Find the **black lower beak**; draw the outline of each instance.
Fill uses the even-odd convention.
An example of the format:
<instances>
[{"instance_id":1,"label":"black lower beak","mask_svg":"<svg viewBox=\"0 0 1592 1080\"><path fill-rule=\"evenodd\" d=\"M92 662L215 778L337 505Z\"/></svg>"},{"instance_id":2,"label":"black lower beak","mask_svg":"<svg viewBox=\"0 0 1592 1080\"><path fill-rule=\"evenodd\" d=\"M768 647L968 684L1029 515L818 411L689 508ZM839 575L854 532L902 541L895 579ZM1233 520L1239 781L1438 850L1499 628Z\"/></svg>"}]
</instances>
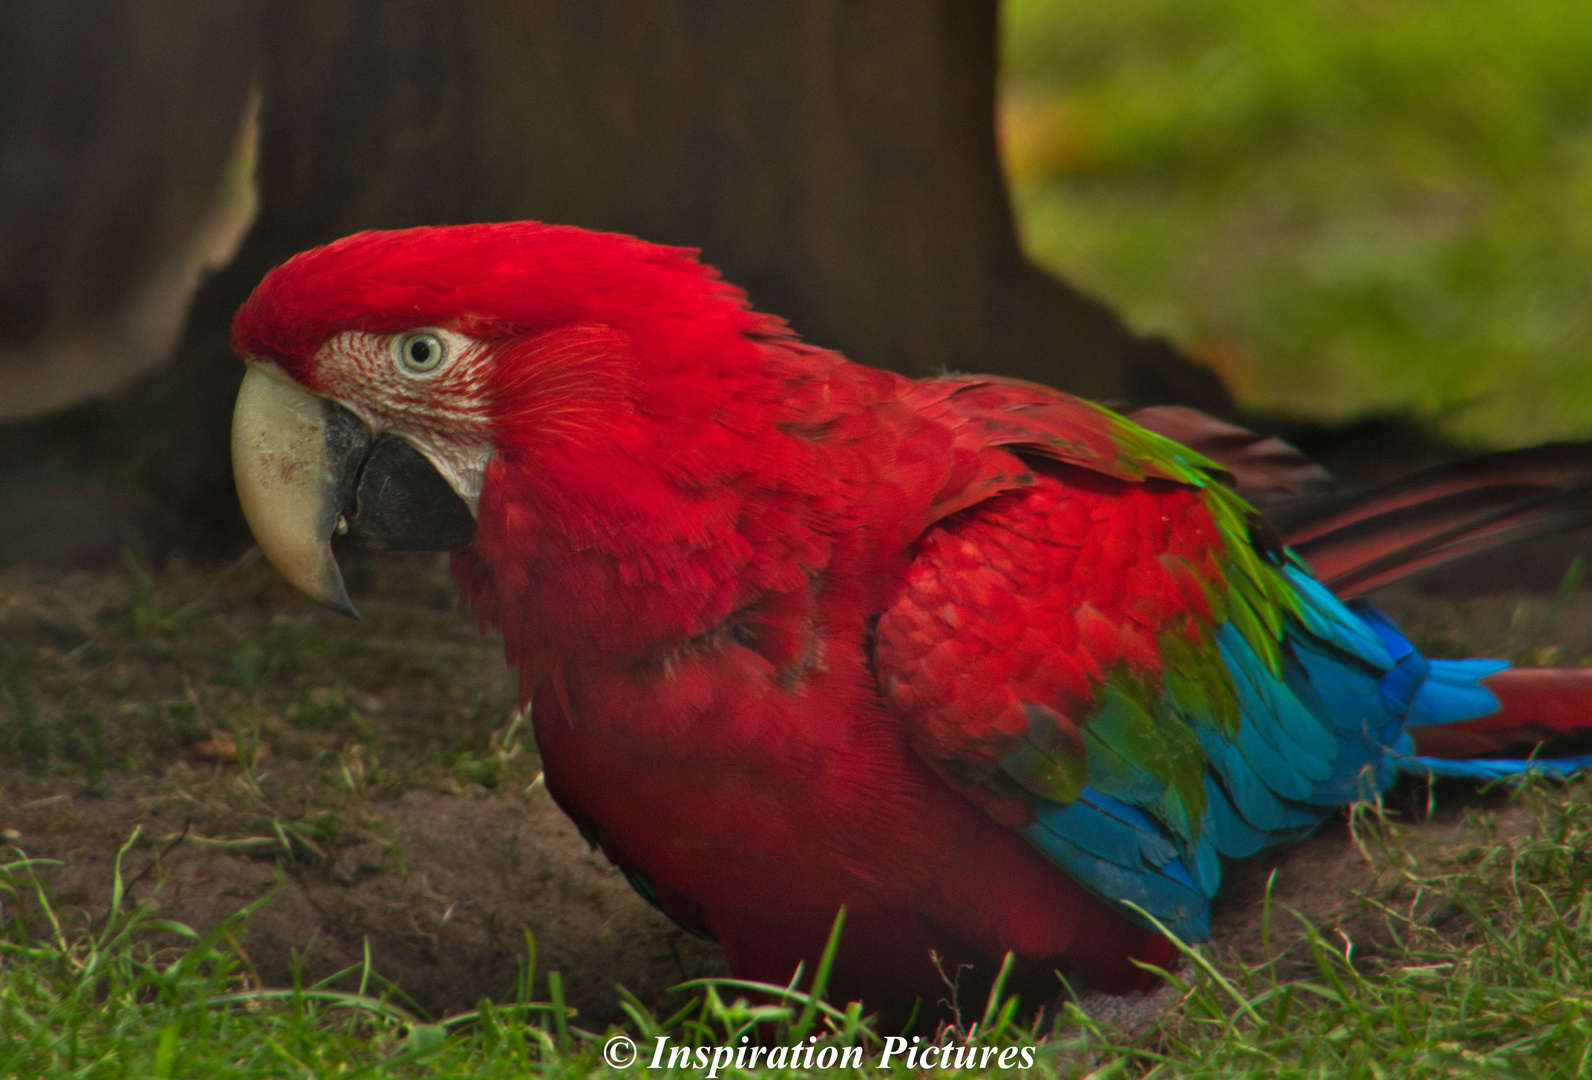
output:
<instances>
[{"instance_id":1,"label":"black lower beak","mask_svg":"<svg viewBox=\"0 0 1592 1080\"><path fill-rule=\"evenodd\" d=\"M476 522L469 508L422 452L397 435L383 434L371 443L344 511L348 542L364 547L396 551L441 551L466 547L475 536Z\"/></svg>"}]
</instances>

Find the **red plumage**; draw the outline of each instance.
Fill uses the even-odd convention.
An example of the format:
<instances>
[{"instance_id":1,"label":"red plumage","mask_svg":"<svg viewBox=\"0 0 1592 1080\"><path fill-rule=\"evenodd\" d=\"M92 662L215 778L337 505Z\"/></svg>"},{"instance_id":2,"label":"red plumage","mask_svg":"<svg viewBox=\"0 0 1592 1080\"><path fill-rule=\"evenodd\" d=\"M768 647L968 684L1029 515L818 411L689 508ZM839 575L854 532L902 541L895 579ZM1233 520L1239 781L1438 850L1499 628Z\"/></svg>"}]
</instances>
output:
<instances>
[{"instance_id":1,"label":"red plumage","mask_svg":"<svg viewBox=\"0 0 1592 1080\"><path fill-rule=\"evenodd\" d=\"M642 880L674 919L718 938L738 975L780 983L817 957L839 907L850 913L832 984L838 994L879 1001L944 993L931 955L992 970L1009 950L1043 988L1058 965L1103 989L1126 990L1151 982L1132 962L1165 963L1171 946L1089 890L1013 831L1030 821L1032 800L985 782L1018 740L1040 738L1082 757L1080 730L1113 672L1156 684L1170 648L1210 646L1224 539L1198 486L1156 454L1128 455L1098 409L1041 386L990 378L903 379L804 344L685 252L575 229L520 223L359 234L295 258L269 274L236 318L233 347L332 397L349 384L334 339L438 328L467 336L486 358L481 375L449 390L478 396L426 422L458 444L486 443L474 542L452 560L461 593L483 624L499 627L532 714L550 793L619 866ZM1258 493L1320 485L1320 474L1278 443L1165 410L1146 421L1190 433L1233 457L1235 476ZM372 390L360 415L401 426ZM1330 529L1309 534L1327 550L1373 550L1358 537L1332 548Z\"/></svg>"}]
</instances>

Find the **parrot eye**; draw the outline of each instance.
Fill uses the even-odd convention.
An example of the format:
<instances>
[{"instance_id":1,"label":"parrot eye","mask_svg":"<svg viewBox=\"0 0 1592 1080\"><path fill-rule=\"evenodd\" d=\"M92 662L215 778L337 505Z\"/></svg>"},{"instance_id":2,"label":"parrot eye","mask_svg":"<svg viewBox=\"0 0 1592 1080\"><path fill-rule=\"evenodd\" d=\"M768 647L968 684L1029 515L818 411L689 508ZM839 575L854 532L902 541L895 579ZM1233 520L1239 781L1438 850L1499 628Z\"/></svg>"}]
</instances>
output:
<instances>
[{"instance_id":1,"label":"parrot eye","mask_svg":"<svg viewBox=\"0 0 1592 1080\"><path fill-rule=\"evenodd\" d=\"M446 356L446 345L437 334L429 332L415 332L403 336L397 340L397 355L400 366L406 371L413 374L427 374L437 369Z\"/></svg>"}]
</instances>

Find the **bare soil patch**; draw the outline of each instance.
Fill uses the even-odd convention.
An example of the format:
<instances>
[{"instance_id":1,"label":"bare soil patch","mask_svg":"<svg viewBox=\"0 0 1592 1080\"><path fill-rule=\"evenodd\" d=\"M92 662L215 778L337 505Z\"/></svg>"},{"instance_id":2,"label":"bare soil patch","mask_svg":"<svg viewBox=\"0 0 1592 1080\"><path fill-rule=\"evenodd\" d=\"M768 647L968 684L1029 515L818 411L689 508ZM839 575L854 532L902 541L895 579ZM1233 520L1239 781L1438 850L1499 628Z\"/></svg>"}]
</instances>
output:
<instances>
[{"instance_id":1,"label":"bare soil patch","mask_svg":"<svg viewBox=\"0 0 1592 1080\"><path fill-rule=\"evenodd\" d=\"M362 619L354 623L302 601L255 556L227 568L195 570L176 562L156 576L135 567L107 572L0 570L0 827L10 844L65 864L47 876L58 900L91 916L107 904L115 852L139 829L122 865L136 900L155 895L173 916L202 931L267 894L239 944L266 985L320 977L362 960L367 941L374 969L436 1015L511 994L531 933L540 971L560 970L570 999L591 1023L615 1016L618 984L651 1003L681 979L726 971L716 949L684 934L643 902L601 855L591 851L542 789L530 728L518 721L513 684L498 643L456 610L443 559L402 557L349 567Z\"/></svg>"}]
</instances>

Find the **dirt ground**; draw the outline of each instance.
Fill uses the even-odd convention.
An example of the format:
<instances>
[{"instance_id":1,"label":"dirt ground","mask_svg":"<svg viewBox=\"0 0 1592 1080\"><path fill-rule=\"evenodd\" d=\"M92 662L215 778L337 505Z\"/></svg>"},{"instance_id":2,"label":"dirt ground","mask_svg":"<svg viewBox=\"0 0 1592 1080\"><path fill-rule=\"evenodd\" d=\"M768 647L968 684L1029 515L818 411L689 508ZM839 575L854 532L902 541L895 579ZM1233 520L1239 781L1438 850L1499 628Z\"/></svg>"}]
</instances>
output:
<instances>
[{"instance_id":1,"label":"dirt ground","mask_svg":"<svg viewBox=\"0 0 1592 1080\"><path fill-rule=\"evenodd\" d=\"M154 897L175 917L202 931L264 895L239 944L259 981L269 986L314 979L359 962L368 943L373 967L436 1016L510 994L531 934L540 972L557 969L587 1026L617 1018L615 986L662 1006L670 986L688 977L726 973L715 947L686 936L641 901L600 854L591 852L544 792L528 727L521 723L498 642L456 611L443 559L391 555L349 563L347 577L363 619L351 622L300 599L253 552L230 566L195 568L175 562L153 575L136 564L99 572L11 568L0 573L0 834L30 856L61 861L43 873L59 904L91 919L107 905L115 853L137 833L122 862L135 899ZM1390 590L1378 599L1433 655L1490 654L1536 663L1592 663L1592 589L1552 589L1587 536L1542 543L1421 585ZM1274 899L1374 949L1374 927L1356 893L1371 888L1378 869L1337 821L1296 847L1243 866L1216 916L1216 944L1258 961L1259 895L1275 869ZM1477 816L1507 830L1514 819L1503 798L1444 787L1434 816L1411 829L1421 851L1475 841ZM1389 806L1424 819L1426 792L1412 785L1394 792Z\"/></svg>"}]
</instances>

